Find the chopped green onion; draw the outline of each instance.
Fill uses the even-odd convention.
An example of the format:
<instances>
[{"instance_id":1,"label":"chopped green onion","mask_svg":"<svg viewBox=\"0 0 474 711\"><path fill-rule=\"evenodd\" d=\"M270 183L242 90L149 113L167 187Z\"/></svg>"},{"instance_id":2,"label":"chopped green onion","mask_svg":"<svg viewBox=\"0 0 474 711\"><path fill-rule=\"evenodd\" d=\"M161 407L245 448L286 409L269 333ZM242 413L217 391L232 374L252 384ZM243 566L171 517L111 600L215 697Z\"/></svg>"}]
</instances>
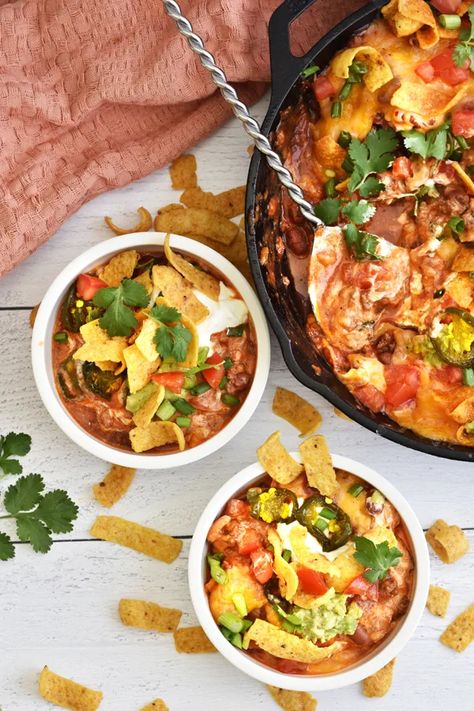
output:
<instances>
[{"instance_id":1,"label":"chopped green onion","mask_svg":"<svg viewBox=\"0 0 474 711\"><path fill-rule=\"evenodd\" d=\"M184 415L188 415L194 413L195 409L192 404L183 398L178 398L172 403L177 411Z\"/></svg>"},{"instance_id":2,"label":"chopped green onion","mask_svg":"<svg viewBox=\"0 0 474 711\"><path fill-rule=\"evenodd\" d=\"M343 101L347 99L351 92L353 82L347 80L344 84L339 93L338 97L339 101Z\"/></svg>"},{"instance_id":3,"label":"chopped green onion","mask_svg":"<svg viewBox=\"0 0 474 711\"><path fill-rule=\"evenodd\" d=\"M200 365L204 364L208 356L209 351L209 347L205 346L201 347L199 347L198 352L198 365Z\"/></svg>"},{"instance_id":4,"label":"chopped green onion","mask_svg":"<svg viewBox=\"0 0 474 711\"><path fill-rule=\"evenodd\" d=\"M56 342L62 343L66 343L68 340L68 334L65 332L57 332L53 337Z\"/></svg>"},{"instance_id":5,"label":"chopped green onion","mask_svg":"<svg viewBox=\"0 0 474 711\"><path fill-rule=\"evenodd\" d=\"M312 76L318 72L319 70L319 66L315 65L311 65L307 67L300 73L301 78L306 79Z\"/></svg>"},{"instance_id":6,"label":"chopped green onion","mask_svg":"<svg viewBox=\"0 0 474 711\"><path fill-rule=\"evenodd\" d=\"M174 403L175 400L179 399L179 395L168 388L165 387L164 400L169 400L169 401Z\"/></svg>"},{"instance_id":7,"label":"chopped green onion","mask_svg":"<svg viewBox=\"0 0 474 711\"><path fill-rule=\"evenodd\" d=\"M156 416L160 419L165 421L170 419L174 415L176 411L175 407L168 400L164 400L156 412Z\"/></svg>"},{"instance_id":8,"label":"chopped green onion","mask_svg":"<svg viewBox=\"0 0 474 711\"><path fill-rule=\"evenodd\" d=\"M454 216L448 221L447 225L455 234L459 235L464 232L465 226L464 220L458 216Z\"/></svg>"},{"instance_id":9,"label":"chopped green onion","mask_svg":"<svg viewBox=\"0 0 474 711\"><path fill-rule=\"evenodd\" d=\"M342 114L342 105L341 101L337 100L333 102L331 109L331 117L334 118L340 118Z\"/></svg>"},{"instance_id":10,"label":"chopped green onion","mask_svg":"<svg viewBox=\"0 0 474 711\"><path fill-rule=\"evenodd\" d=\"M463 381L466 386L474 387L474 368L467 368L463 369Z\"/></svg>"},{"instance_id":11,"label":"chopped green onion","mask_svg":"<svg viewBox=\"0 0 474 711\"><path fill-rule=\"evenodd\" d=\"M461 17L455 14L440 14L438 18L438 22L440 26L446 29L451 30L458 29L461 25Z\"/></svg>"},{"instance_id":12,"label":"chopped green onion","mask_svg":"<svg viewBox=\"0 0 474 711\"><path fill-rule=\"evenodd\" d=\"M469 149L470 147L468 142L464 136L456 136L456 140L463 151Z\"/></svg>"},{"instance_id":13,"label":"chopped green onion","mask_svg":"<svg viewBox=\"0 0 474 711\"><path fill-rule=\"evenodd\" d=\"M189 371L185 373L184 383L183 385L184 389L189 390L196 386L197 382L197 378L195 374L196 373L189 372Z\"/></svg>"},{"instance_id":14,"label":"chopped green onion","mask_svg":"<svg viewBox=\"0 0 474 711\"><path fill-rule=\"evenodd\" d=\"M212 579L219 584L225 584L227 581L227 575L221 566L221 563L224 555L220 554L207 555L207 562L208 562Z\"/></svg>"},{"instance_id":15,"label":"chopped green onion","mask_svg":"<svg viewBox=\"0 0 474 711\"><path fill-rule=\"evenodd\" d=\"M228 357L227 356L224 360L223 364L225 369L229 369L232 367L233 363L232 359Z\"/></svg>"},{"instance_id":16,"label":"chopped green onion","mask_svg":"<svg viewBox=\"0 0 474 711\"><path fill-rule=\"evenodd\" d=\"M337 514L332 510L328 508L324 507L320 512L319 515L323 518L327 520L332 520L336 518Z\"/></svg>"},{"instance_id":17,"label":"chopped green onion","mask_svg":"<svg viewBox=\"0 0 474 711\"><path fill-rule=\"evenodd\" d=\"M358 483L354 484L348 489L348 493L352 496L356 498L361 494L364 489L364 486Z\"/></svg>"},{"instance_id":18,"label":"chopped green onion","mask_svg":"<svg viewBox=\"0 0 474 711\"><path fill-rule=\"evenodd\" d=\"M219 616L218 620L218 624L224 627L234 634L240 633L243 628L243 620L235 614L231 612L224 612Z\"/></svg>"},{"instance_id":19,"label":"chopped green onion","mask_svg":"<svg viewBox=\"0 0 474 711\"><path fill-rule=\"evenodd\" d=\"M232 634L229 640L233 646L237 647L238 649L242 649L242 637L240 633L236 633L238 634Z\"/></svg>"},{"instance_id":20,"label":"chopped green onion","mask_svg":"<svg viewBox=\"0 0 474 711\"><path fill-rule=\"evenodd\" d=\"M224 390L228 382L228 378L225 376L224 375L219 384L219 388L222 390Z\"/></svg>"},{"instance_id":21,"label":"chopped green onion","mask_svg":"<svg viewBox=\"0 0 474 711\"><path fill-rule=\"evenodd\" d=\"M239 398L235 396L228 393L224 393L221 399L224 404L231 407L234 407L240 404L240 402Z\"/></svg>"},{"instance_id":22,"label":"chopped green onion","mask_svg":"<svg viewBox=\"0 0 474 711\"><path fill-rule=\"evenodd\" d=\"M354 60L351 66L351 68L356 74L363 75L367 74L368 70L368 68L367 64L363 62L358 60Z\"/></svg>"},{"instance_id":23,"label":"chopped green onion","mask_svg":"<svg viewBox=\"0 0 474 711\"><path fill-rule=\"evenodd\" d=\"M241 325L235 327L231 327L227 329L227 336L232 337L239 337L243 335L245 324L239 324Z\"/></svg>"},{"instance_id":24,"label":"chopped green onion","mask_svg":"<svg viewBox=\"0 0 474 711\"><path fill-rule=\"evenodd\" d=\"M342 148L347 149L349 146L351 142L352 138L351 134L347 131L341 131L341 132L338 139L338 143Z\"/></svg>"},{"instance_id":25,"label":"chopped green onion","mask_svg":"<svg viewBox=\"0 0 474 711\"><path fill-rule=\"evenodd\" d=\"M245 617L248 613L248 611L244 595L240 592L232 594L232 601L237 611L241 617Z\"/></svg>"},{"instance_id":26,"label":"chopped green onion","mask_svg":"<svg viewBox=\"0 0 474 711\"><path fill-rule=\"evenodd\" d=\"M322 518L318 518L315 523L315 525L320 531L324 531L328 526L328 523L326 519Z\"/></svg>"},{"instance_id":27,"label":"chopped green onion","mask_svg":"<svg viewBox=\"0 0 474 711\"><path fill-rule=\"evenodd\" d=\"M342 163L342 167L345 172L349 174L353 172L354 168L354 164L352 160L349 156L346 156L346 157Z\"/></svg>"},{"instance_id":28,"label":"chopped green onion","mask_svg":"<svg viewBox=\"0 0 474 711\"><path fill-rule=\"evenodd\" d=\"M288 549L284 549L282 553L282 557L288 564L291 560L292 555L290 550Z\"/></svg>"},{"instance_id":29,"label":"chopped green onion","mask_svg":"<svg viewBox=\"0 0 474 711\"><path fill-rule=\"evenodd\" d=\"M253 622L254 621L247 619L242 620L243 626L242 632L245 632L252 626Z\"/></svg>"},{"instance_id":30,"label":"chopped green onion","mask_svg":"<svg viewBox=\"0 0 474 711\"><path fill-rule=\"evenodd\" d=\"M436 290L433 295L433 298L437 299L443 297L445 293L445 289L443 288Z\"/></svg>"},{"instance_id":31,"label":"chopped green onion","mask_svg":"<svg viewBox=\"0 0 474 711\"><path fill-rule=\"evenodd\" d=\"M195 395L200 395L210 390L210 385L206 382L202 382L200 383L199 383L191 389L191 392Z\"/></svg>"},{"instance_id":32,"label":"chopped green onion","mask_svg":"<svg viewBox=\"0 0 474 711\"><path fill-rule=\"evenodd\" d=\"M335 177L331 178L324 184L324 188L326 197L330 198L335 196L336 194L336 184L337 182Z\"/></svg>"},{"instance_id":33,"label":"chopped green onion","mask_svg":"<svg viewBox=\"0 0 474 711\"><path fill-rule=\"evenodd\" d=\"M176 424L180 427L184 428L189 427L191 423L191 419L188 417L184 416L180 416L176 418Z\"/></svg>"}]
</instances>

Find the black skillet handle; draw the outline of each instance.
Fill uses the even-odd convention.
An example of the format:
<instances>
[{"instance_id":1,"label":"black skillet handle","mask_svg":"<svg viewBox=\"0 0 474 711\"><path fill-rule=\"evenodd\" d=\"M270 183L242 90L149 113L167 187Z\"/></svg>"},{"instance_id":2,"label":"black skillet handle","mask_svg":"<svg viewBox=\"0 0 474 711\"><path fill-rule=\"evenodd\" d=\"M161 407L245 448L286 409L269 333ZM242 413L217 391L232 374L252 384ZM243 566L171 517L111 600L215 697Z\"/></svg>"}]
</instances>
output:
<instances>
[{"instance_id":1,"label":"black skillet handle","mask_svg":"<svg viewBox=\"0 0 474 711\"><path fill-rule=\"evenodd\" d=\"M291 23L315 2L320 2L323 6L323 0L284 0L271 16L269 23L270 60L271 64L272 86L272 94L279 93L282 88L289 88L293 83L298 75L306 66L312 55L317 42L304 56L296 57L291 53L289 31ZM378 9L386 4L387 0L373 0L365 7Z\"/></svg>"}]
</instances>

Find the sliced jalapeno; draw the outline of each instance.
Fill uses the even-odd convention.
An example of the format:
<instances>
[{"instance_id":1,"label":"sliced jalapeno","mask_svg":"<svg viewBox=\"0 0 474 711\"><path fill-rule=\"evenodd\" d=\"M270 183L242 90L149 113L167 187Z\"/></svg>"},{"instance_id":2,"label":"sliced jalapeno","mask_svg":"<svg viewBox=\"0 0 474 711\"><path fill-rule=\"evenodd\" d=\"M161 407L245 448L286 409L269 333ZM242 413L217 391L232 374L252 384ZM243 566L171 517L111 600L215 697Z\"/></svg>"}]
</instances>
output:
<instances>
[{"instance_id":1,"label":"sliced jalapeno","mask_svg":"<svg viewBox=\"0 0 474 711\"><path fill-rule=\"evenodd\" d=\"M336 549L345 544L352 533L352 526L348 515L334 503L328 503L327 498L321 495L315 495L305 500L301 507L296 512L296 518L321 544L323 551L331 551Z\"/></svg>"},{"instance_id":2,"label":"sliced jalapeno","mask_svg":"<svg viewBox=\"0 0 474 711\"><path fill-rule=\"evenodd\" d=\"M268 523L289 522L294 520L294 516L298 506L296 497L294 493L288 489L272 487L268 489L252 488L247 493L247 499L250 504L250 513L255 518L259 518Z\"/></svg>"},{"instance_id":3,"label":"sliced jalapeno","mask_svg":"<svg viewBox=\"0 0 474 711\"><path fill-rule=\"evenodd\" d=\"M474 316L465 310L453 307L449 307L442 313L451 315L453 318L451 322L445 324L439 335L431 338L434 348L442 360L449 364L468 369L474 367ZM470 332L472 329L472 341L470 338ZM470 350L465 349L466 343Z\"/></svg>"}]
</instances>

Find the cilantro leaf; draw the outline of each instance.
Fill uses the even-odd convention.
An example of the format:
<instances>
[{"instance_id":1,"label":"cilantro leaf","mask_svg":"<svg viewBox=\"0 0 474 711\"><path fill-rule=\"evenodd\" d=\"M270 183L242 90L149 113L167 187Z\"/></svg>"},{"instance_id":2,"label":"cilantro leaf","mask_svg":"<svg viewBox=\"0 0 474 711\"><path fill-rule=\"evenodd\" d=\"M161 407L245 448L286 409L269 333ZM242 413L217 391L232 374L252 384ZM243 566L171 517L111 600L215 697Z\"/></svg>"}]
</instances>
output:
<instances>
[{"instance_id":1,"label":"cilantro leaf","mask_svg":"<svg viewBox=\"0 0 474 711\"><path fill-rule=\"evenodd\" d=\"M3 471L4 475L13 474L20 474L22 471L22 464L16 459L10 457L20 457L25 455L30 451L31 443L31 437L24 433L18 433L10 432L5 436L0 438L0 467Z\"/></svg>"},{"instance_id":2,"label":"cilantro leaf","mask_svg":"<svg viewBox=\"0 0 474 711\"><path fill-rule=\"evenodd\" d=\"M385 190L385 186L379 179L374 176L369 176L364 182L359 189L359 194L364 198L373 197L379 195L379 193Z\"/></svg>"},{"instance_id":3,"label":"cilantro leaf","mask_svg":"<svg viewBox=\"0 0 474 711\"><path fill-rule=\"evenodd\" d=\"M351 200L342 210L343 214L347 216L350 220L352 222L358 225L370 221L376 212L376 208L369 204L367 200Z\"/></svg>"},{"instance_id":4,"label":"cilantro leaf","mask_svg":"<svg viewBox=\"0 0 474 711\"><path fill-rule=\"evenodd\" d=\"M5 561L14 557L15 555L15 550L14 546L11 541L10 537L6 534L0 531L0 560Z\"/></svg>"},{"instance_id":5,"label":"cilantro leaf","mask_svg":"<svg viewBox=\"0 0 474 711\"><path fill-rule=\"evenodd\" d=\"M362 191L365 182L370 175L387 170L394 158L394 152L398 145L398 139L396 134L390 127L371 130L364 142L354 138L352 139L348 150L349 156L353 163L354 167L348 186L349 192ZM364 198L374 193L377 187L378 193L384 186L379 180L376 184L372 179L368 192L366 187L364 191Z\"/></svg>"},{"instance_id":6,"label":"cilantro leaf","mask_svg":"<svg viewBox=\"0 0 474 711\"><path fill-rule=\"evenodd\" d=\"M387 541L376 544L368 538L361 536L354 536L354 540L356 551L353 557L368 569L364 573L364 577L368 580L373 583L386 577L388 569L397 565L403 555L397 547L390 548Z\"/></svg>"},{"instance_id":7,"label":"cilantro leaf","mask_svg":"<svg viewBox=\"0 0 474 711\"><path fill-rule=\"evenodd\" d=\"M38 506L35 511L35 515L54 533L65 533L72 530L72 521L76 519L78 514L78 508L68 495L64 490L57 489L47 493L43 496Z\"/></svg>"},{"instance_id":8,"label":"cilantro leaf","mask_svg":"<svg viewBox=\"0 0 474 711\"><path fill-rule=\"evenodd\" d=\"M156 320L166 323L173 323L177 321L181 320L181 314L176 308L167 306L166 304L160 304L151 308L150 316Z\"/></svg>"},{"instance_id":9,"label":"cilantro leaf","mask_svg":"<svg viewBox=\"0 0 474 711\"><path fill-rule=\"evenodd\" d=\"M26 542L30 542L35 552L45 553L48 552L52 544L52 538L48 529L40 520L30 517L19 517L17 520L17 535L20 540Z\"/></svg>"},{"instance_id":10,"label":"cilantro leaf","mask_svg":"<svg viewBox=\"0 0 474 711\"><path fill-rule=\"evenodd\" d=\"M416 130L406 131L402 132L405 147L412 153L418 154L424 159L431 157L441 160L446 156L448 136L448 125L444 124L438 128L427 132L426 134Z\"/></svg>"},{"instance_id":11,"label":"cilantro leaf","mask_svg":"<svg viewBox=\"0 0 474 711\"><path fill-rule=\"evenodd\" d=\"M186 358L188 346L192 339L192 335L191 331L179 323L174 326L161 325L155 333L154 342L156 345L157 351L162 358L171 358L178 362L183 362Z\"/></svg>"},{"instance_id":12,"label":"cilantro leaf","mask_svg":"<svg viewBox=\"0 0 474 711\"><path fill-rule=\"evenodd\" d=\"M314 206L313 210L316 216L326 225L334 225L337 223L341 204L339 199L335 198L327 198L322 200L316 205Z\"/></svg>"},{"instance_id":13,"label":"cilantro leaf","mask_svg":"<svg viewBox=\"0 0 474 711\"><path fill-rule=\"evenodd\" d=\"M44 489L44 483L40 474L29 474L18 479L16 483L10 486L5 493L4 502L4 506L8 513L14 516L22 511L29 511L41 500L41 493Z\"/></svg>"},{"instance_id":14,"label":"cilantro leaf","mask_svg":"<svg viewBox=\"0 0 474 711\"><path fill-rule=\"evenodd\" d=\"M378 260L381 258L377 253L379 242L378 238L374 235L366 232L358 230L354 224L350 223L344 227L344 234L347 246L357 260L361 260L369 258Z\"/></svg>"},{"instance_id":15,"label":"cilantro leaf","mask_svg":"<svg viewBox=\"0 0 474 711\"><path fill-rule=\"evenodd\" d=\"M453 51L453 61L456 66L461 67L465 64L466 61L470 61L471 55L470 49L468 45L461 43L457 43Z\"/></svg>"},{"instance_id":16,"label":"cilantro leaf","mask_svg":"<svg viewBox=\"0 0 474 711\"><path fill-rule=\"evenodd\" d=\"M456 44L452 54L454 63L456 66L460 67L464 66L467 62L472 72L474 72L474 48L473 44L474 38L474 3L469 6L468 12L469 24L468 26L463 26L459 35L460 42Z\"/></svg>"},{"instance_id":17,"label":"cilantro leaf","mask_svg":"<svg viewBox=\"0 0 474 711\"><path fill-rule=\"evenodd\" d=\"M93 299L93 303L97 306L107 308L99 323L102 328L108 332L109 336L123 336L128 337L138 322L133 312L129 307L144 307L148 305L149 298L145 287L141 284L130 279L124 279L120 285L116 287L106 287L97 291Z\"/></svg>"}]
</instances>

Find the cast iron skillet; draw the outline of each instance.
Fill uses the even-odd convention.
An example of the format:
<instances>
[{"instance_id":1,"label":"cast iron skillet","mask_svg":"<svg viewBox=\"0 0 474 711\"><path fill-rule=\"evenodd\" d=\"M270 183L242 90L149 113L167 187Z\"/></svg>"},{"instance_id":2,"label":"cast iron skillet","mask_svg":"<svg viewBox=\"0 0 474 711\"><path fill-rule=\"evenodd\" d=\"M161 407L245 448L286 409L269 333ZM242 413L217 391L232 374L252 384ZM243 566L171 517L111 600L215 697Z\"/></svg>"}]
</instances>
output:
<instances>
[{"instance_id":1,"label":"cast iron skillet","mask_svg":"<svg viewBox=\"0 0 474 711\"><path fill-rule=\"evenodd\" d=\"M276 263L276 287L268 282L266 270L259 265L258 253L264 241L265 231L269 229L269 220L266 210L267 200L278 188L274 175L259 152L255 150L249 169L246 199L246 236L250 263L258 294L268 319L278 339L288 368L301 383L320 394L356 422L390 440L419 451L446 458L463 461L474 461L474 449L465 446L442 443L424 438L402 427L383 414L373 413L358 403L351 394L337 378L323 358L318 355L305 332L305 320L300 299L292 284L285 288L281 280L287 273L279 259ZM344 47L352 35L375 19L386 0L374 0L339 23L302 57L296 57L290 53L289 36L289 25L316 0L286 0L272 15L269 26L269 32L272 78L272 90L269 108L262 126L263 133L267 136L277 127L281 111L295 103L300 91L299 74L307 65L314 62L321 68L325 67L336 52ZM312 365L319 366L317 374Z\"/></svg>"}]
</instances>

